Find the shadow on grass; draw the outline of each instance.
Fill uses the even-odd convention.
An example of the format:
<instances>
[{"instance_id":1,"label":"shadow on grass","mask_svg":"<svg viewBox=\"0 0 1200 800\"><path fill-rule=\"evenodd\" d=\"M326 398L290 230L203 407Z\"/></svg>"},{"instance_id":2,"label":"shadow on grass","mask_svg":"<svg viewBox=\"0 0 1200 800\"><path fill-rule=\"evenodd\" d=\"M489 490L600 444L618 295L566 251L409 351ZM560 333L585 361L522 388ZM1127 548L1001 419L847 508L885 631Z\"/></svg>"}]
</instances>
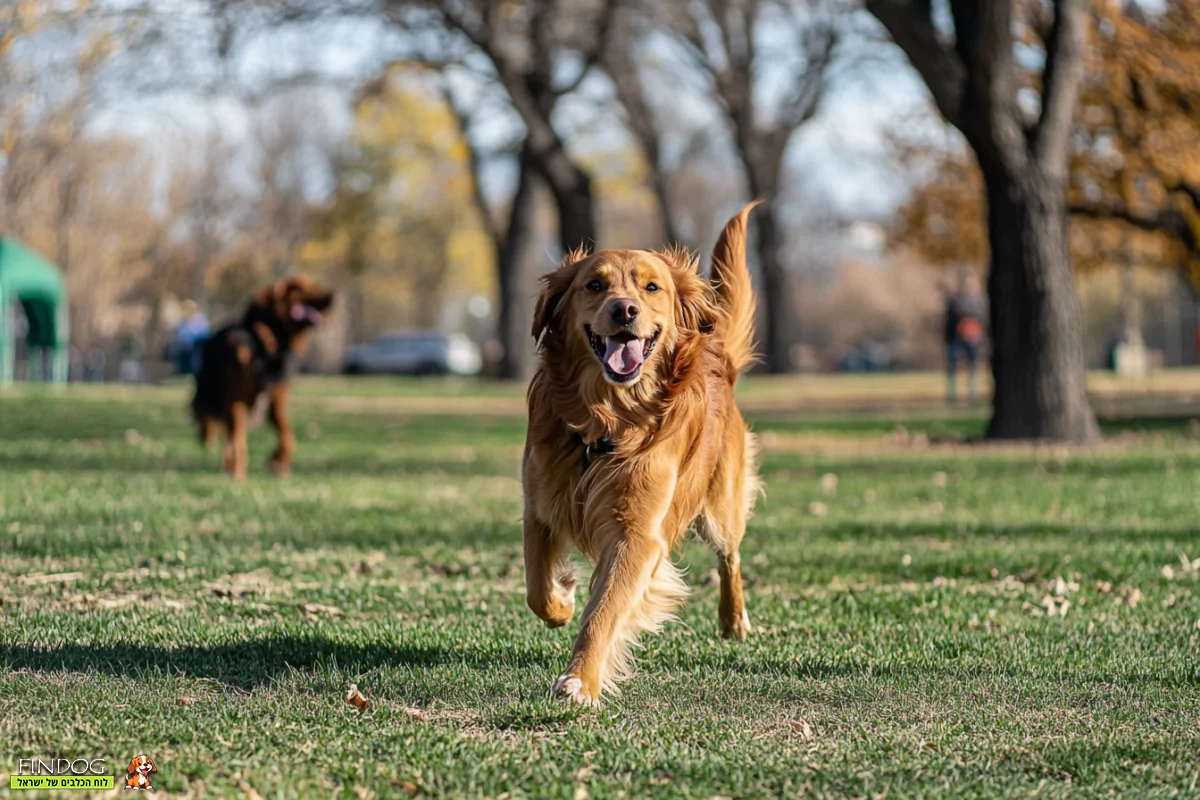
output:
<instances>
[{"instance_id":1,"label":"shadow on grass","mask_svg":"<svg viewBox=\"0 0 1200 800\"><path fill-rule=\"evenodd\" d=\"M245 690L268 684L293 671L315 673L325 669L361 673L381 668L465 667L483 670L499 666L550 670L555 658L506 645L504 652L480 647L447 648L442 646L386 643L347 643L308 637L284 635L218 645L183 645L174 647L122 642L92 645L71 643L42 646L24 643L0 644L0 665L8 675L21 670L42 673L62 671L141 677L148 673L170 673L211 679L232 688Z\"/></svg>"}]
</instances>

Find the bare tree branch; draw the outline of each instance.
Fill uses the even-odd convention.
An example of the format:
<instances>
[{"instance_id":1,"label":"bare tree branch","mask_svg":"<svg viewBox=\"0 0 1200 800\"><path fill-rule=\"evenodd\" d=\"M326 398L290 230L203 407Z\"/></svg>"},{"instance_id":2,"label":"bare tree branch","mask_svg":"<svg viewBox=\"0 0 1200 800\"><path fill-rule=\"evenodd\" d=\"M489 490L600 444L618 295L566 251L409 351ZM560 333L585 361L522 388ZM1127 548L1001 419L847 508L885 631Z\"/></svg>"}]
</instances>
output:
<instances>
[{"instance_id":1,"label":"bare tree branch","mask_svg":"<svg viewBox=\"0 0 1200 800\"><path fill-rule=\"evenodd\" d=\"M934 27L930 0L866 0L866 7L886 28L896 43L905 53L928 87L940 112L956 128L962 123L962 107L967 81L966 66L958 54L944 43Z\"/></svg>"},{"instance_id":2,"label":"bare tree branch","mask_svg":"<svg viewBox=\"0 0 1200 800\"><path fill-rule=\"evenodd\" d=\"M1034 157L1046 168L1065 168L1067 143L1084 71L1082 51L1086 44L1087 0L1059 0L1054 4L1055 14L1046 43L1046 58L1043 79L1042 112L1033 134Z\"/></svg>"}]
</instances>

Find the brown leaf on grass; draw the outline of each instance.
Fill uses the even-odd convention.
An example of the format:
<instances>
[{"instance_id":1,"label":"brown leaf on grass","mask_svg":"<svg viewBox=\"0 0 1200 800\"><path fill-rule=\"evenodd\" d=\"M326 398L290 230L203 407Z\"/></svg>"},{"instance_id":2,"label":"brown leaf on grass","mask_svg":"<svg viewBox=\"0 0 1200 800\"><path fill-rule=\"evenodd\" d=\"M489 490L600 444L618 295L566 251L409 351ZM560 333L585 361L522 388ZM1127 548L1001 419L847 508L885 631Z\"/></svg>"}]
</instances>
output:
<instances>
[{"instance_id":1,"label":"brown leaf on grass","mask_svg":"<svg viewBox=\"0 0 1200 800\"><path fill-rule=\"evenodd\" d=\"M833 473L825 473L820 480L820 487L824 493L834 493L837 489L839 480L837 475Z\"/></svg>"},{"instance_id":2,"label":"brown leaf on grass","mask_svg":"<svg viewBox=\"0 0 1200 800\"><path fill-rule=\"evenodd\" d=\"M257 587L241 584L225 584L211 583L205 585L216 597L236 599L248 594L255 594L259 591Z\"/></svg>"},{"instance_id":3,"label":"brown leaf on grass","mask_svg":"<svg viewBox=\"0 0 1200 800\"><path fill-rule=\"evenodd\" d=\"M360 711L365 710L371 706L371 701L362 694L357 685L352 683L345 698L346 703L353 706Z\"/></svg>"},{"instance_id":4,"label":"brown leaf on grass","mask_svg":"<svg viewBox=\"0 0 1200 800\"><path fill-rule=\"evenodd\" d=\"M789 720L789 725L793 731L799 734L806 740L812 740L815 736L815 731L809 722L803 719L797 719Z\"/></svg>"},{"instance_id":5,"label":"brown leaf on grass","mask_svg":"<svg viewBox=\"0 0 1200 800\"><path fill-rule=\"evenodd\" d=\"M179 697L177 700L177 704L183 706L192 706L197 704L201 701L197 698L183 697Z\"/></svg>"},{"instance_id":6,"label":"brown leaf on grass","mask_svg":"<svg viewBox=\"0 0 1200 800\"><path fill-rule=\"evenodd\" d=\"M824 503L813 501L808 506L808 510L811 515L821 517L827 515L828 511L828 506Z\"/></svg>"},{"instance_id":7,"label":"brown leaf on grass","mask_svg":"<svg viewBox=\"0 0 1200 800\"><path fill-rule=\"evenodd\" d=\"M339 608L326 605L310 603L305 603L301 605L306 614L315 615L342 616L344 612Z\"/></svg>"},{"instance_id":8,"label":"brown leaf on grass","mask_svg":"<svg viewBox=\"0 0 1200 800\"><path fill-rule=\"evenodd\" d=\"M424 721L425 717L424 712L420 709L412 707L406 707L402 709L404 714L413 721L419 722Z\"/></svg>"}]
</instances>

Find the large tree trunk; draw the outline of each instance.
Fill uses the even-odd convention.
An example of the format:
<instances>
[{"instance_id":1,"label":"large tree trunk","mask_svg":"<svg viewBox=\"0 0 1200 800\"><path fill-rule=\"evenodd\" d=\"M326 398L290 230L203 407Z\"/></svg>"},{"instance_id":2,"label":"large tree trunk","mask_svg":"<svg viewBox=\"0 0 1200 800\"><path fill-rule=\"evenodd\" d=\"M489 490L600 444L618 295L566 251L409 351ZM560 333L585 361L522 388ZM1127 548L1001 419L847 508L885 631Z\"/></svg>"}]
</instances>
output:
<instances>
[{"instance_id":1,"label":"large tree trunk","mask_svg":"<svg viewBox=\"0 0 1200 800\"><path fill-rule=\"evenodd\" d=\"M497 378L513 380L523 379L531 373L532 361L532 348L529 335L529 327L532 316L530 299L535 292L526 277L524 254L530 238L535 199L531 158L526 147L520 153L518 184L513 197L506 235L496 248L496 258L499 300L498 321L498 335L502 348Z\"/></svg>"},{"instance_id":2,"label":"large tree trunk","mask_svg":"<svg viewBox=\"0 0 1200 800\"><path fill-rule=\"evenodd\" d=\"M1086 394L1082 317L1069 260L1064 184L1029 165L1020 175L998 166L982 165L986 184L991 265L988 283L995 390L992 416L988 431L989 438L1025 439L1044 438L1083 443L1098 439L1098 428Z\"/></svg>"},{"instance_id":3,"label":"large tree trunk","mask_svg":"<svg viewBox=\"0 0 1200 800\"><path fill-rule=\"evenodd\" d=\"M594 248L598 240L595 222L595 212L590 177L572 164L567 172L539 162L539 172L545 180L553 198L558 216L560 243L565 253L580 247Z\"/></svg>"},{"instance_id":4,"label":"large tree trunk","mask_svg":"<svg viewBox=\"0 0 1200 800\"><path fill-rule=\"evenodd\" d=\"M775 211L774 204L768 201L755 216L757 227L757 249L761 272L761 286L760 299L765 309L765 334L762 338L766 366L769 372L776 374L792 373L794 367L791 355L792 331L792 301L787 273L779 259L779 235L774 215Z\"/></svg>"}]
</instances>

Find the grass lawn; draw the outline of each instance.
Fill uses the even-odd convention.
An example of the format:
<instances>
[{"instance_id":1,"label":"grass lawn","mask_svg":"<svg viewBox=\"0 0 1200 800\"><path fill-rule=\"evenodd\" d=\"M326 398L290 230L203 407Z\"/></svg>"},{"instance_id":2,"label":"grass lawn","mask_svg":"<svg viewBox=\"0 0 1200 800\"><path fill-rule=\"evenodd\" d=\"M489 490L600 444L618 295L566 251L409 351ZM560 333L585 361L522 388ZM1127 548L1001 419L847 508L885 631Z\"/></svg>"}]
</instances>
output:
<instances>
[{"instance_id":1,"label":"grass lawn","mask_svg":"<svg viewBox=\"0 0 1200 800\"><path fill-rule=\"evenodd\" d=\"M981 432L982 417L857 420L759 419L767 491L743 548L754 635L741 645L718 640L711 554L692 544L680 555L694 592L678 623L645 643L639 674L596 713L548 701L544 692L565 664L576 625L550 632L525 608L520 550L518 465L524 424L501 391L499 413L434 414L439 403L389 404L380 384L365 384L360 407L315 382L297 393L298 464L290 482L267 476L268 431L253 434L251 479L231 485L185 423L183 390L0 393L0 751L11 774L19 757L105 757L118 771L139 752L156 760L158 787L195 796L698 797L1200 797L1200 442L1187 422L1126 423L1099 449L968 447L949 441ZM352 682L373 702L363 713L343 702Z\"/></svg>"}]
</instances>

